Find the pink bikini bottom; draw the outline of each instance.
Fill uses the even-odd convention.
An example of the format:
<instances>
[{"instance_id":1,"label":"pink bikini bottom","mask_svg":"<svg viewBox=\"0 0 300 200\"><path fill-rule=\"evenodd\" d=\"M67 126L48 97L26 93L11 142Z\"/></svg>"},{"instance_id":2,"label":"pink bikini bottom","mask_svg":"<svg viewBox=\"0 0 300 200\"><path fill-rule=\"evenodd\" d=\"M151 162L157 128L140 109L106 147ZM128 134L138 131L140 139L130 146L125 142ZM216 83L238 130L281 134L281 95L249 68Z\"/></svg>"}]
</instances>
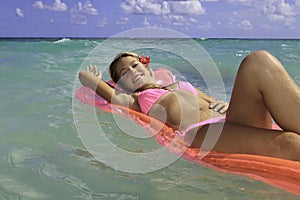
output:
<instances>
[{"instance_id":1,"label":"pink bikini bottom","mask_svg":"<svg viewBox=\"0 0 300 200\"><path fill-rule=\"evenodd\" d=\"M205 120L195 124L190 125L187 129L181 132L179 131L175 131L178 133L183 136L191 130L195 128L209 124L221 122L225 122L226 116L219 116L221 117L217 117Z\"/></svg>"}]
</instances>

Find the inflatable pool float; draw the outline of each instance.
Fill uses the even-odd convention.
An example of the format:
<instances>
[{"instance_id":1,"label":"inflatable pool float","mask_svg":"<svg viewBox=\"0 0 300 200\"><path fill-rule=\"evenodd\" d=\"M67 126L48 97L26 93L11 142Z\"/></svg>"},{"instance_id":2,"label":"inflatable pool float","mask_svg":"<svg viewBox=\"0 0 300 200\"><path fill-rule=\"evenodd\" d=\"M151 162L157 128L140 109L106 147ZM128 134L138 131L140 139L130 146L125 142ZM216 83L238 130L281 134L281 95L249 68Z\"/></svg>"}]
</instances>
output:
<instances>
[{"instance_id":1,"label":"inflatable pool float","mask_svg":"<svg viewBox=\"0 0 300 200\"><path fill-rule=\"evenodd\" d=\"M245 154L210 152L204 157L199 157L200 149L198 148L187 148L185 152L180 154L181 157L192 162L217 170L230 173L247 176L295 194L300 195L300 162L293 161L270 157ZM86 87L81 87L76 91L75 96L78 99L83 103L95 106L103 111L123 115L130 118L140 125L146 127L151 124L151 128L149 132L154 131L153 136L159 144L169 149L173 153L177 153L182 151L181 142L176 145L168 145L171 141L174 142L175 132L174 130L161 122L144 114L131 109L116 105L111 106L111 104L98 95L92 90ZM174 81L174 76L167 70L162 69L155 72L156 76L158 77L163 74L169 73L168 76L163 76L165 80L163 84ZM276 129L280 128L274 123L273 128ZM169 76L169 80L165 78Z\"/></svg>"}]
</instances>

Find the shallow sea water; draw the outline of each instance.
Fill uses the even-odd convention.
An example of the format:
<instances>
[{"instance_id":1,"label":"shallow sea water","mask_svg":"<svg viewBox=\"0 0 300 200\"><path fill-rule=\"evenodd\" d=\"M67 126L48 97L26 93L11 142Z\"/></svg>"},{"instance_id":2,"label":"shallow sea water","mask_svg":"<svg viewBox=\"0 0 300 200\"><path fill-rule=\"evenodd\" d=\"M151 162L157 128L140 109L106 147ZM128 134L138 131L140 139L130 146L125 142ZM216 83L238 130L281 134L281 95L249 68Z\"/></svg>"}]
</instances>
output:
<instances>
[{"instance_id":1,"label":"shallow sea water","mask_svg":"<svg viewBox=\"0 0 300 200\"><path fill-rule=\"evenodd\" d=\"M231 199L277 199L294 200L300 197L282 190L246 177L223 173L190 162L183 159L178 159L165 167L148 173L130 173L116 170L95 158L86 148L83 144L74 121L72 103L77 100L73 98L73 89L78 87L77 72L87 64L91 63L96 64L105 70L107 65L112 59L115 52L121 47L125 41L115 40L103 51L92 53L100 45L101 49L105 39L3 39L0 42L0 106L1 110L0 119L0 199L81 199L130 200L140 199L144 200L187 199L191 200L198 199L224 200ZM150 43L163 45L167 50L156 48L143 48L149 41L144 40L132 41L143 44L140 52L151 55L152 62L163 67L168 66L177 71L177 78L187 79L196 86L207 92L214 89L221 92L225 89L225 95L217 93L222 98L228 101L238 66L244 56L253 51L260 49L267 49L279 58L299 86L300 84L300 40L256 40L220 39L194 40L197 44L201 45L211 56L224 83L224 88L209 82L205 78L194 72L186 58L194 57L195 48L183 48L179 57L175 52L178 45L183 40L156 39ZM118 128L111 114L100 111L90 111L96 114L97 119L110 140L121 148L137 153L160 147L150 137L146 142L128 135ZM93 108L86 105L81 105L88 110ZM135 132L137 128L133 127L128 132ZM87 125L94 122L86 121Z\"/></svg>"}]
</instances>

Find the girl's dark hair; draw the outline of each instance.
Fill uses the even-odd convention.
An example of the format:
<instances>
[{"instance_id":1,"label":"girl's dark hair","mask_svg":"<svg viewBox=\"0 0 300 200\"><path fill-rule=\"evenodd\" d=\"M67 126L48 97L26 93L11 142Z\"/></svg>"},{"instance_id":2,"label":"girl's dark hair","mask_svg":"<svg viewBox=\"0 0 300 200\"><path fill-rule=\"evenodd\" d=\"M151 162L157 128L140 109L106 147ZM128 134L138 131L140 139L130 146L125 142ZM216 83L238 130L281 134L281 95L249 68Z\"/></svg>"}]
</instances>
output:
<instances>
[{"instance_id":1,"label":"girl's dark hair","mask_svg":"<svg viewBox=\"0 0 300 200\"><path fill-rule=\"evenodd\" d=\"M133 52L122 52L118 54L114 59L110 65L109 68L110 75L112 80L116 83L119 81L120 77L116 70L117 69L117 65L119 60L124 57L131 56L137 59L138 61L139 57L138 54L137 54Z\"/></svg>"}]
</instances>

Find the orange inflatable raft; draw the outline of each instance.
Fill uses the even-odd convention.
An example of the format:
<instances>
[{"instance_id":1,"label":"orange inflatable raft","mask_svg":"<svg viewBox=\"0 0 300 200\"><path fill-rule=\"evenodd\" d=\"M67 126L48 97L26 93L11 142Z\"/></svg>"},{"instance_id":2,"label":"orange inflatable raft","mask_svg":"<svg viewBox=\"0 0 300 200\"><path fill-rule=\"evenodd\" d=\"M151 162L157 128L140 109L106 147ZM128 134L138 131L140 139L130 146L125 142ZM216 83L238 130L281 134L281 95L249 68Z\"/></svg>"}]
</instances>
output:
<instances>
[{"instance_id":1,"label":"orange inflatable raft","mask_svg":"<svg viewBox=\"0 0 300 200\"><path fill-rule=\"evenodd\" d=\"M180 156L183 158L201 165L221 171L240 175L244 175L282 189L295 194L300 195L300 162L293 161L269 157L244 154L232 154L216 152L211 152L201 159L199 156L200 148L189 148ZM172 141L175 136L173 129L150 117L142 113L120 106L113 106L96 94L90 88L82 87L76 91L75 97L79 99L83 103L95 106L100 109L106 112L117 113L130 118L142 126L149 126L151 120L151 122L152 130L158 131L154 135L157 142L161 145L167 148L174 153L180 152L180 146L172 145L167 145ZM275 124L273 128L278 128ZM157 126L160 130L155 130Z\"/></svg>"}]
</instances>

